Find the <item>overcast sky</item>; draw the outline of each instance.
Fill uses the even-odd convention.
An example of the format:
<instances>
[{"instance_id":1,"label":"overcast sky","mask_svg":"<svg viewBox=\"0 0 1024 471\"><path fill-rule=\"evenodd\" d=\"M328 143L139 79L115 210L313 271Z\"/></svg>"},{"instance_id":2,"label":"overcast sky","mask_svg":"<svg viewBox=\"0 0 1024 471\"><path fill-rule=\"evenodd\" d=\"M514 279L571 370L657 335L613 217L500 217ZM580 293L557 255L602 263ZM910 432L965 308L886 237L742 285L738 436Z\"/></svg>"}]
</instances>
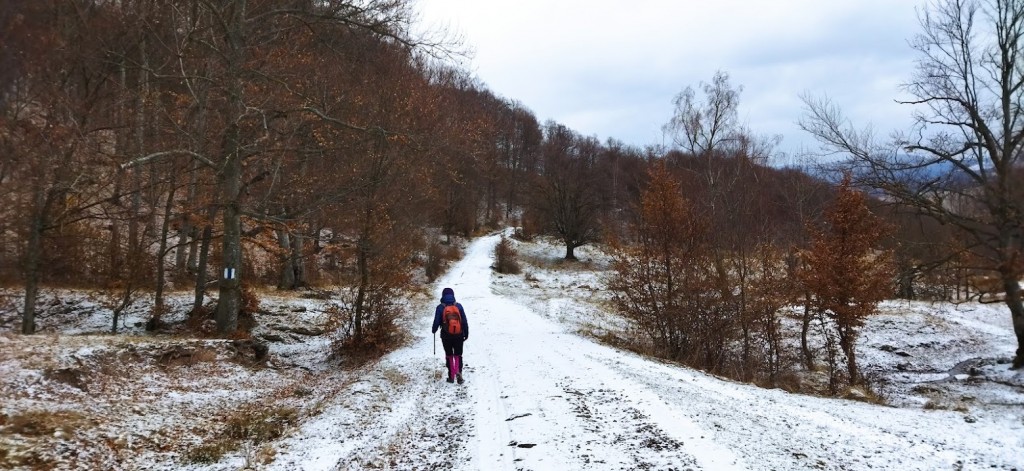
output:
<instances>
[{"instance_id":1,"label":"overcast sky","mask_svg":"<svg viewBox=\"0 0 1024 471\"><path fill-rule=\"evenodd\" d=\"M670 144L660 130L673 114L672 100L683 88L710 81L718 69L728 73L733 86L743 86L739 110L742 121L756 134L783 136L780 150L792 155L817 144L796 126L802 112L801 92L829 96L860 127L871 125L881 135L908 125L910 109L893 101L902 96L899 85L910 79L916 57L907 42L919 31L917 12L923 0L418 0L423 27L445 27L460 34L472 55L461 64L500 96L518 101L533 111L541 122L551 119L599 140L614 138L631 145Z\"/></svg>"}]
</instances>

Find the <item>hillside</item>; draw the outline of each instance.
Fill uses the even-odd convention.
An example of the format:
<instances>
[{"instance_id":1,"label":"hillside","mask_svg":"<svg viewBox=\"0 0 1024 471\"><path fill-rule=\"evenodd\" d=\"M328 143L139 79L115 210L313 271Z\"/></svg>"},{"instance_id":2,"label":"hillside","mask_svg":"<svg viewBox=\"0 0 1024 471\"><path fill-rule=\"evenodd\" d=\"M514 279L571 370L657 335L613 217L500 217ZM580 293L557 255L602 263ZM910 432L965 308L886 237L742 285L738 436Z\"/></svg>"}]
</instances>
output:
<instances>
[{"instance_id":1,"label":"hillside","mask_svg":"<svg viewBox=\"0 0 1024 471\"><path fill-rule=\"evenodd\" d=\"M524 275L500 276L490 270L495 235L474 241L463 258L427 293L411 297L407 322L413 335L408 345L377 361L354 369L327 358L330 333L324 330L334 300L263 295L256 336L271 346L265 359L245 343L144 335L131 313L125 325L132 335L105 336L110 313L83 293L59 292L48 298L39 336L0 334L0 467L19 469L506 469L843 469L1024 469L1020 440L1024 433L1024 374L1007 369L1014 342L1008 316L997 306L891 302L866 326L859 349L864 368L878 382L889 405L813 397L737 383L606 346L592 338L629 335L619 319L601 309L605 257L595 251L580 249L581 263L567 265L557 260L563 249L542 242L518 245L526 266ZM469 316L470 336L466 344L467 384L458 387L441 381L443 354L434 352L429 326L437 294L445 287L452 287ZM0 317L0 329L12 331L17 313L6 307Z\"/></svg>"}]
</instances>

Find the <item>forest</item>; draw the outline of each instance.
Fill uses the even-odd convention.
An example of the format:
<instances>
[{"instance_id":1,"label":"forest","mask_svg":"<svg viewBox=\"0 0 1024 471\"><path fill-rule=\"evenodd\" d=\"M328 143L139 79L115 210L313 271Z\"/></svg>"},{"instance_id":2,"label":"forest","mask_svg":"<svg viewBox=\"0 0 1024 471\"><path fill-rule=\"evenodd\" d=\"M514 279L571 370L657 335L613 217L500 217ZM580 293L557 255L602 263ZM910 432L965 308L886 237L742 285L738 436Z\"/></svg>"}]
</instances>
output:
<instances>
[{"instance_id":1,"label":"forest","mask_svg":"<svg viewBox=\"0 0 1024 471\"><path fill-rule=\"evenodd\" d=\"M801 127L840 159L785 166L773 162L777 140L746 128L739 118L742 90L724 70L674 97L674 117L663 126L673 145L639 148L583 134L551 120L540 121L525 103L499 95L445 59L458 51L447 38L415 36L409 0L120 0L7 0L0 9L0 284L19 289L20 334L34 334L38 292L50 286L102 291L112 307L111 332L118 332L119 313L142 298L153 299L148 331L164 330L165 297L171 290L195 293L188 321L196 336L246 337L261 286L286 291L333 287L345 301L339 348L388 350L396 341L403 294L438 277L448 261L460 257L452 242L511 226L523 240L548 235L563 243L570 264L580 246L599 244L614 254L613 306L641 335L635 347L706 371L746 381L775 386L789 367L782 332L788 315L795 319L807 368L825 362L833 393L862 382L854 351L859 328L882 299L1002 302L1012 317L1018 342L1014 367L1024 366L1024 307L1020 288L1024 190L1019 184L1024 136L1024 71L1019 67L1024 8L1020 1L939 1L921 19L922 30L910 42L921 58L905 84L919 106L915 128L885 141L852 125L828 98L805 96ZM814 358L809 343L824 342L826 359Z\"/></svg>"}]
</instances>

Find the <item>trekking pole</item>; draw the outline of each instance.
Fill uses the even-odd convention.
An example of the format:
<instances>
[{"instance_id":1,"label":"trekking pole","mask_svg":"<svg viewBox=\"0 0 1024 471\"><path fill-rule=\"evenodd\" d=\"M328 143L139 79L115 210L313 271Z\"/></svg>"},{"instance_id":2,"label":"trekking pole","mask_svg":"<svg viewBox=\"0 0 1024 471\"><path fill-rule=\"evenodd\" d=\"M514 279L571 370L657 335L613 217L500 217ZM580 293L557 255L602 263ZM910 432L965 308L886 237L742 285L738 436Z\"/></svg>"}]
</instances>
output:
<instances>
[{"instance_id":1,"label":"trekking pole","mask_svg":"<svg viewBox=\"0 0 1024 471\"><path fill-rule=\"evenodd\" d=\"M436 334L432 334L433 342L433 357L432 361L436 361L436 348L437 336ZM435 379L440 379L441 377L441 373L439 370L435 376Z\"/></svg>"}]
</instances>

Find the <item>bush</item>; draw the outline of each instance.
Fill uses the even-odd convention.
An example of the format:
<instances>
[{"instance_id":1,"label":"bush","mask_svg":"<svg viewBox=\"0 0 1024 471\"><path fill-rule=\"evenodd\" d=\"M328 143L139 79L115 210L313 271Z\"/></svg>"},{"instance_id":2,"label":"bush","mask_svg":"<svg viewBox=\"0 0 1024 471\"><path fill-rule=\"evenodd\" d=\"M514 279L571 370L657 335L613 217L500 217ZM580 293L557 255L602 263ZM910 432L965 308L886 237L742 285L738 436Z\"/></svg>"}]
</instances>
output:
<instances>
[{"instance_id":1,"label":"bush","mask_svg":"<svg viewBox=\"0 0 1024 471\"><path fill-rule=\"evenodd\" d=\"M519 222L516 226L513 233L513 238L518 240L527 242L532 241L535 237L541 233L542 229L535 219L535 218L528 215L524 215L519 218Z\"/></svg>"},{"instance_id":2,"label":"bush","mask_svg":"<svg viewBox=\"0 0 1024 471\"><path fill-rule=\"evenodd\" d=\"M496 245L494 253L495 261L495 270L504 274L516 274L520 273L521 269L518 262L518 254L511 241L502 235L500 242Z\"/></svg>"},{"instance_id":3,"label":"bush","mask_svg":"<svg viewBox=\"0 0 1024 471\"><path fill-rule=\"evenodd\" d=\"M237 450L244 444L249 443L257 445L281 438L286 432L289 427L293 426L298 422L299 414L296 409L289 407L257 407L241 409L225 417L225 425L218 438L197 445L183 453L184 462L196 464L208 464L215 463L221 460L225 454Z\"/></svg>"},{"instance_id":4,"label":"bush","mask_svg":"<svg viewBox=\"0 0 1024 471\"><path fill-rule=\"evenodd\" d=\"M443 273L446 263L444 256L444 250L440 243L434 242L429 245L427 250L425 268L425 273L428 280L432 282L438 278Z\"/></svg>"},{"instance_id":5,"label":"bush","mask_svg":"<svg viewBox=\"0 0 1024 471\"><path fill-rule=\"evenodd\" d=\"M251 287L245 284L242 289L241 306L241 312L246 314L253 315L260 311L260 299L258 293Z\"/></svg>"},{"instance_id":6,"label":"bush","mask_svg":"<svg viewBox=\"0 0 1024 471\"><path fill-rule=\"evenodd\" d=\"M454 245L445 246L440 243L435 241L430 244L427 250L425 268L425 273L429 281L433 282L444 273L451 261L462 257L461 251Z\"/></svg>"},{"instance_id":7,"label":"bush","mask_svg":"<svg viewBox=\"0 0 1024 471\"><path fill-rule=\"evenodd\" d=\"M342 302L340 306L328 309L328 330L335 330L332 335L330 359L340 359L347 366L356 366L378 358L405 344L409 340L407 332L400 325L399 320L406 307L403 300L400 286L387 287L381 284L363 293L363 308L361 313L356 313L356 301L358 297L358 290L355 286L345 290L339 295ZM356 317L360 317L360 324L357 330Z\"/></svg>"},{"instance_id":8,"label":"bush","mask_svg":"<svg viewBox=\"0 0 1024 471\"><path fill-rule=\"evenodd\" d=\"M188 450L183 455L184 462L195 464L212 464L217 462L222 459L225 454L235 449L237 444L230 440L220 438L207 443L202 443Z\"/></svg>"},{"instance_id":9,"label":"bush","mask_svg":"<svg viewBox=\"0 0 1024 471\"><path fill-rule=\"evenodd\" d=\"M254 443L262 443L279 438L284 435L287 428L298 421L298 411L290 407L273 407L265 409L259 409L252 411L243 411L228 418L226 422L225 432L228 437L238 440L250 441Z\"/></svg>"}]
</instances>

